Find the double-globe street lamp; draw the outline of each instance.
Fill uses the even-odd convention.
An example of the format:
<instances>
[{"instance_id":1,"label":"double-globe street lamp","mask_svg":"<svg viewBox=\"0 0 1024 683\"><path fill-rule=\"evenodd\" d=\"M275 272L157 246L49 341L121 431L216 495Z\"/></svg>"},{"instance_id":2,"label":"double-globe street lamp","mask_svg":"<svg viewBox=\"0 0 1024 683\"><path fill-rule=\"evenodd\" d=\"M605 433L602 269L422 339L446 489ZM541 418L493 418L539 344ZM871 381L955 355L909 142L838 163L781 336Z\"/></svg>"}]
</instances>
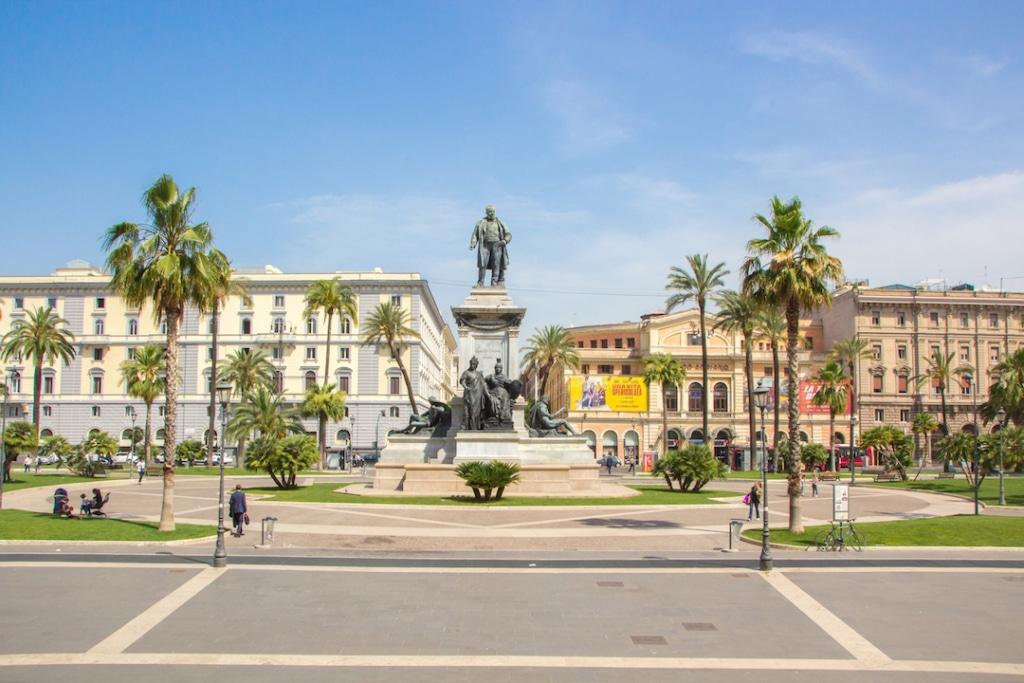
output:
<instances>
[{"instance_id":1,"label":"double-globe street lamp","mask_svg":"<svg viewBox=\"0 0 1024 683\"><path fill-rule=\"evenodd\" d=\"M219 460L219 485L218 508L218 519L216 545L213 558L213 566L217 568L225 568L227 558L225 545L224 508L225 481L224 476L227 413L233 389L232 383L227 382L219 382L216 388L217 396L221 412L221 431L219 438L220 455Z\"/></svg>"},{"instance_id":2,"label":"double-globe street lamp","mask_svg":"<svg viewBox=\"0 0 1024 683\"><path fill-rule=\"evenodd\" d=\"M761 510L762 514L762 544L759 567L763 571L770 571L773 567L773 559L770 546L770 536L768 514L767 456L766 447L765 416L766 410L772 406L772 391L771 380L762 379L753 390L752 403L760 411L761 421L760 439L761 449L760 465L762 480Z\"/></svg>"}]
</instances>

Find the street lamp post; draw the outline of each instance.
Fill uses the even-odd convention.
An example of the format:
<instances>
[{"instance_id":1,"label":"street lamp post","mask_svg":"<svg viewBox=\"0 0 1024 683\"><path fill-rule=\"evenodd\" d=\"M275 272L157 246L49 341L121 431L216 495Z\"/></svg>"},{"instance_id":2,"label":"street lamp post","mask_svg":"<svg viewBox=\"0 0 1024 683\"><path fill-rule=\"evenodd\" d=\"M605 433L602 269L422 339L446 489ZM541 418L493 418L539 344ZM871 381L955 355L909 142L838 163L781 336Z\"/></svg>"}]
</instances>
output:
<instances>
[{"instance_id":1,"label":"street lamp post","mask_svg":"<svg viewBox=\"0 0 1024 683\"><path fill-rule=\"evenodd\" d=\"M375 435L374 450L376 459L379 461L380 452L379 439L379 428L380 418L385 416L385 412L384 409L381 409L377 417L375 427Z\"/></svg>"},{"instance_id":2,"label":"street lamp post","mask_svg":"<svg viewBox=\"0 0 1024 683\"><path fill-rule=\"evenodd\" d=\"M974 437L972 472L974 479L974 515L980 515L979 494L979 436L978 417L977 394L977 382L973 374L967 374L966 377L971 392L974 421L973 427Z\"/></svg>"},{"instance_id":3,"label":"street lamp post","mask_svg":"<svg viewBox=\"0 0 1024 683\"><path fill-rule=\"evenodd\" d=\"M221 411L221 433L219 437L220 454L219 463L219 479L218 520L216 545L213 560L213 567L222 568L226 566L227 558L225 545L224 508L224 499L225 487L224 472L225 450L224 445L226 441L225 435L228 409L233 387L229 382L221 382L216 386L217 395Z\"/></svg>"},{"instance_id":4,"label":"street lamp post","mask_svg":"<svg viewBox=\"0 0 1024 683\"><path fill-rule=\"evenodd\" d=\"M761 571L770 571L773 567L773 559L770 544L770 536L768 514L768 492L766 459L765 418L765 413L771 404L771 388L763 378L753 390L753 405L759 409L761 418L760 461L760 466L762 478L762 545L759 566Z\"/></svg>"},{"instance_id":5,"label":"street lamp post","mask_svg":"<svg viewBox=\"0 0 1024 683\"><path fill-rule=\"evenodd\" d=\"M999 470L999 505L1005 505L1004 470L1003 442L1001 436L998 440ZM995 415L995 419L1000 431L1004 430L1006 427L1007 414L1005 410L1000 408Z\"/></svg>"},{"instance_id":6,"label":"street lamp post","mask_svg":"<svg viewBox=\"0 0 1024 683\"><path fill-rule=\"evenodd\" d=\"M858 421L856 412L852 412L851 417L850 450L849 455L849 467L851 475L851 485L855 484L856 464L855 466L856 454L856 426Z\"/></svg>"},{"instance_id":7,"label":"street lamp post","mask_svg":"<svg viewBox=\"0 0 1024 683\"><path fill-rule=\"evenodd\" d=\"M6 421L8 409L9 385L9 372L5 372L4 381L2 384L3 400L2 425L0 428L0 509L2 509L3 499L3 485L6 472Z\"/></svg>"},{"instance_id":8,"label":"street lamp post","mask_svg":"<svg viewBox=\"0 0 1024 683\"><path fill-rule=\"evenodd\" d=\"M131 444L130 459L131 465L128 472L128 479L132 480L132 471L135 465L136 455L136 444L137 440L136 425L137 415L134 407L130 406L129 408L132 425L131 436Z\"/></svg>"}]
</instances>

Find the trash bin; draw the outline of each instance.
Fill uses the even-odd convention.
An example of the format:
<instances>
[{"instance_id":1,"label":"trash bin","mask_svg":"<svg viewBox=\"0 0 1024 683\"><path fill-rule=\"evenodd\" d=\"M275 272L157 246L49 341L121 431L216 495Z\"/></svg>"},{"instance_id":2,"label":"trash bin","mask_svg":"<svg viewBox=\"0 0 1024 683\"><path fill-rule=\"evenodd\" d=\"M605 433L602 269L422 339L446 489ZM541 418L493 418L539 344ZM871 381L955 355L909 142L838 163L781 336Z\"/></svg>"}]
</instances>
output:
<instances>
[{"instance_id":1,"label":"trash bin","mask_svg":"<svg viewBox=\"0 0 1024 683\"><path fill-rule=\"evenodd\" d=\"M734 551L738 549L741 542L741 534L745 520L739 519L732 519L730 522L729 549Z\"/></svg>"},{"instance_id":2,"label":"trash bin","mask_svg":"<svg viewBox=\"0 0 1024 683\"><path fill-rule=\"evenodd\" d=\"M274 526L277 520L277 517L266 517L262 519L261 532L261 545L268 545L273 542L274 530Z\"/></svg>"}]
</instances>

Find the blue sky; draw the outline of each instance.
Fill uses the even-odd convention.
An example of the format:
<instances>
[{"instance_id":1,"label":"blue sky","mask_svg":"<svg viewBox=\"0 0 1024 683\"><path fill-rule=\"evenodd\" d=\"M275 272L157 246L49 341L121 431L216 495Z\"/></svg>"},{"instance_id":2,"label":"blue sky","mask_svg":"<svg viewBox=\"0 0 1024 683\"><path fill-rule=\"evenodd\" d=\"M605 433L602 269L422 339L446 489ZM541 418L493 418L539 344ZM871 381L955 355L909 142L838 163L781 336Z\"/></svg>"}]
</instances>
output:
<instances>
[{"instance_id":1,"label":"blue sky","mask_svg":"<svg viewBox=\"0 0 1024 683\"><path fill-rule=\"evenodd\" d=\"M199 191L198 218L211 222L218 245L240 266L272 263L287 271L416 270L431 280L443 309L461 300L476 274L468 236L485 203L493 203L514 234L508 282L518 303L529 307L527 326L630 320L661 305L666 271L690 253L703 252L737 270L747 239L759 233L751 218L774 195L802 197L808 216L843 233L831 250L844 260L849 275L879 284L935 277L998 285L1000 277L1024 276L1020 235L1024 229L1024 2L778 3L523 3L439 2L61 3L0 2L0 213L6 248L0 250L0 273L42 274L75 257L102 263L99 235L120 220L143 218L138 196L163 171Z\"/></svg>"}]
</instances>

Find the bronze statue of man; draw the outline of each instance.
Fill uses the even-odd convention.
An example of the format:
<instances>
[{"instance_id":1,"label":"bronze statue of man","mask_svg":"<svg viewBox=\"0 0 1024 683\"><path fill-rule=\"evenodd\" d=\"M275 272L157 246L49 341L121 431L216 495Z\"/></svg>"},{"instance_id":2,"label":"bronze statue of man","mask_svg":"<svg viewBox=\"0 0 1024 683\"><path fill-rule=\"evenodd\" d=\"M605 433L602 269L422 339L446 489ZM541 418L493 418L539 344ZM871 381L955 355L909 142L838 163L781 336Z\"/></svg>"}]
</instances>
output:
<instances>
[{"instance_id":1,"label":"bronze statue of man","mask_svg":"<svg viewBox=\"0 0 1024 683\"><path fill-rule=\"evenodd\" d=\"M504 277L508 262L507 244L511 241L511 233L496 215L494 205L488 205L485 209L485 217L475 225L471 238L469 249L477 248L478 280L475 286L480 287L484 286L484 275L487 270L491 271L490 287L504 287Z\"/></svg>"}]
</instances>

